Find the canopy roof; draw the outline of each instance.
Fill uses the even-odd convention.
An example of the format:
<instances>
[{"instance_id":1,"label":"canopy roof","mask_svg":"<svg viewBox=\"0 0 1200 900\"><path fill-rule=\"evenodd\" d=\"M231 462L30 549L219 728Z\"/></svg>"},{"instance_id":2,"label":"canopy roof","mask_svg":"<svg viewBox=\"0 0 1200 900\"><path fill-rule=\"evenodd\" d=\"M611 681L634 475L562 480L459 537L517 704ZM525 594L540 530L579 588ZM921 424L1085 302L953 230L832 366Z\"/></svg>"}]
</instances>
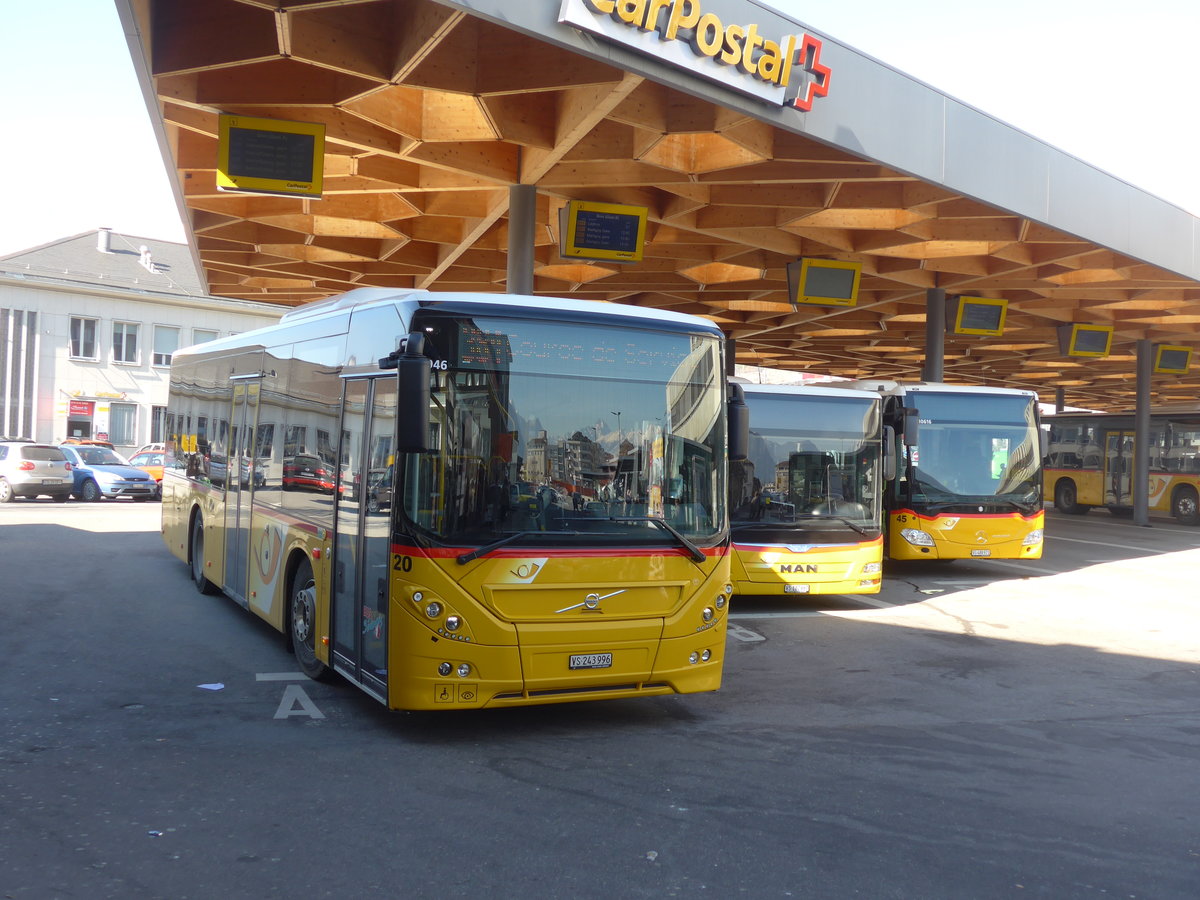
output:
<instances>
[{"instance_id":1,"label":"canopy roof","mask_svg":"<svg viewBox=\"0 0 1200 900\"><path fill-rule=\"evenodd\" d=\"M709 317L736 341L737 362L852 377L919 378L924 357L926 289L1009 300L1003 337L946 336L945 381L1064 390L1070 404L1114 409L1133 405L1135 341L1200 346L1200 284L1196 279L1194 218L1068 158L1085 174L1075 207L1059 217L1027 201L1020 170L969 196L962 188L980 173L932 178L902 152L889 164L887 145L853 153L839 135L834 103L793 125L720 87L710 89L553 23L541 35L497 21L504 2L492 0L490 14L429 0L117 0L162 134L195 251L212 295L296 305L362 286L505 291L509 185L538 186L534 291L670 309ZM325 123L324 192L322 199L227 193L216 190L219 113ZM650 210L644 259L636 264L583 263L559 257L559 210L571 199L634 204ZM859 300L854 308L795 308L788 302L786 265L802 256L858 261L864 265ZM1056 326L1073 321L1115 326L1113 353L1103 360L1066 360L1058 350ZM1199 359L1187 376L1156 376L1154 402L1195 400L1200 393ZM966 109L1022 152L1051 149L919 84L920 94ZM1097 222L1089 185L1111 193L1131 220L1115 240L1111 221ZM556 15L524 0L509 0L514 19ZM828 44L829 56L849 67L854 51ZM978 166L1003 166L994 153L981 153ZM871 61L869 71L898 75ZM902 128L891 145L904 148Z\"/></svg>"}]
</instances>

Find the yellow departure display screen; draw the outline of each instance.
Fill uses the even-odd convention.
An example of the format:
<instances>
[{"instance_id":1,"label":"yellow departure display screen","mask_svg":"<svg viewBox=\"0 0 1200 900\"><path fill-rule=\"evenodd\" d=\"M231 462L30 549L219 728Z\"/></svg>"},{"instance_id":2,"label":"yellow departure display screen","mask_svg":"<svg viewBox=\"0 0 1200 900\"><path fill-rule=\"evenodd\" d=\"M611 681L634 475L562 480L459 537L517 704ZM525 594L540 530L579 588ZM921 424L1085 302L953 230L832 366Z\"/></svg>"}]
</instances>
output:
<instances>
[{"instance_id":1,"label":"yellow departure display screen","mask_svg":"<svg viewBox=\"0 0 1200 900\"><path fill-rule=\"evenodd\" d=\"M236 116L220 116L217 184L220 190L316 197L321 195L323 178L324 126L316 123L295 122Z\"/></svg>"}]
</instances>

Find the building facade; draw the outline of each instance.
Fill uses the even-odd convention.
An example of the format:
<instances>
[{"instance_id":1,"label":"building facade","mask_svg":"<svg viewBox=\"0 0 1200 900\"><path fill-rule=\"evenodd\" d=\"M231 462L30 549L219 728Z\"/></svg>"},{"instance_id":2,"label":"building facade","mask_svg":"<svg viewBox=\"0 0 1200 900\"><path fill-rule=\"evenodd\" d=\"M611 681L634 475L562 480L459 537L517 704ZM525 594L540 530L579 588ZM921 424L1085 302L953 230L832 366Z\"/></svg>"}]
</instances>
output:
<instances>
[{"instance_id":1,"label":"building facade","mask_svg":"<svg viewBox=\"0 0 1200 900\"><path fill-rule=\"evenodd\" d=\"M282 306L207 297L187 245L118 234L104 227L0 258L0 435L56 443L68 438L110 440L121 452L132 452L144 444L162 440L172 354L179 348L275 323L285 310Z\"/></svg>"}]
</instances>

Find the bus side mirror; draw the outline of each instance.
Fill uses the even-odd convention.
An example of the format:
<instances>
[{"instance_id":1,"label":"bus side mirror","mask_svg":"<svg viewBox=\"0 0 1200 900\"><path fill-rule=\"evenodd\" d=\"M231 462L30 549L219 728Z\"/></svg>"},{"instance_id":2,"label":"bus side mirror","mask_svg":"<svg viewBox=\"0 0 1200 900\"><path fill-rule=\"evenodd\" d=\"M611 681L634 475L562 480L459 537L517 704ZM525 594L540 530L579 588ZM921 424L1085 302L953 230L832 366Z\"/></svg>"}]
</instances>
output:
<instances>
[{"instance_id":1,"label":"bus side mirror","mask_svg":"<svg viewBox=\"0 0 1200 900\"><path fill-rule=\"evenodd\" d=\"M397 414L397 449L403 452L427 452L429 448L431 362L424 354L424 335L414 332L408 336L403 353L393 354L388 360L394 360L398 379Z\"/></svg>"},{"instance_id":2,"label":"bus side mirror","mask_svg":"<svg viewBox=\"0 0 1200 900\"><path fill-rule=\"evenodd\" d=\"M729 384L727 398L728 442L728 459L733 460L742 460L747 458L749 450L749 409L744 400L744 392L740 385L734 384Z\"/></svg>"},{"instance_id":3,"label":"bus side mirror","mask_svg":"<svg viewBox=\"0 0 1200 900\"><path fill-rule=\"evenodd\" d=\"M903 411L903 441L906 447L917 447L919 439L919 411L914 408L905 408Z\"/></svg>"},{"instance_id":4,"label":"bus side mirror","mask_svg":"<svg viewBox=\"0 0 1200 900\"><path fill-rule=\"evenodd\" d=\"M885 426L883 433L882 464L882 476L884 480L890 482L895 479L897 466L896 461L895 443L896 439L895 431L892 426Z\"/></svg>"}]
</instances>

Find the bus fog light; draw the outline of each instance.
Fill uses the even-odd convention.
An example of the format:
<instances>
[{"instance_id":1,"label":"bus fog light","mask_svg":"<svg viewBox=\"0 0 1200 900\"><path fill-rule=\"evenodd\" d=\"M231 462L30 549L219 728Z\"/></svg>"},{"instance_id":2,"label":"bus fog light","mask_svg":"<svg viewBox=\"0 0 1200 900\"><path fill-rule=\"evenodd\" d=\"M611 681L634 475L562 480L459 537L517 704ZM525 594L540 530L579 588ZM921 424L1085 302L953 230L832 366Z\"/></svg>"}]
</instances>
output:
<instances>
[{"instance_id":1,"label":"bus fog light","mask_svg":"<svg viewBox=\"0 0 1200 900\"><path fill-rule=\"evenodd\" d=\"M710 650L707 649L702 652L700 657L702 661L709 661L712 655Z\"/></svg>"},{"instance_id":2,"label":"bus fog light","mask_svg":"<svg viewBox=\"0 0 1200 900\"><path fill-rule=\"evenodd\" d=\"M873 563L868 563L863 566L863 574L878 574L881 570L881 563L877 562L871 562Z\"/></svg>"},{"instance_id":3,"label":"bus fog light","mask_svg":"<svg viewBox=\"0 0 1200 900\"><path fill-rule=\"evenodd\" d=\"M471 674L471 666L466 663L460 663L457 668L457 675L461 678L465 678Z\"/></svg>"},{"instance_id":4,"label":"bus fog light","mask_svg":"<svg viewBox=\"0 0 1200 900\"><path fill-rule=\"evenodd\" d=\"M900 533L904 540L913 545L918 546L934 546L935 543L931 535L924 531L917 529L902 529Z\"/></svg>"},{"instance_id":5,"label":"bus fog light","mask_svg":"<svg viewBox=\"0 0 1200 900\"><path fill-rule=\"evenodd\" d=\"M711 622L715 616L715 612L712 607L705 607L702 612L702 618L705 623Z\"/></svg>"},{"instance_id":6,"label":"bus fog light","mask_svg":"<svg viewBox=\"0 0 1200 900\"><path fill-rule=\"evenodd\" d=\"M447 617L445 624L446 630L450 632L456 632L462 627L462 620L460 616L452 615Z\"/></svg>"},{"instance_id":7,"label":"bus fog light","mask_svg":"<svg viewBox=\"0 0 1200 900\"><path fill-rule=\"evenodd\" d=\"M699 653L695 651L692 651L689 656L689 663L694 664L698 663L699 659Z\"/></svg>"},{"instance_id":8,"label":"bus fog light","mask_svg":"<svg viewBox=\"0 0 1200 900\"><path fill-rule=\"evenodd\" d=\"M1025 546L1041 543L1043 540L1043 529L1035 529L1028 534L1024 539L1022 543Z\"/></svg>"},{"instance_id":9,"label":"bus fog light","mask_svg":"<svg viewBox=\"0 0 1200 900\"><path fill-rule=\"evenodd\" d=\"M436 601L432 601L427 604L424 611L427 617L431 619L437 619L441 614L443 609L442 604Z\"/></svg>"},{"instance_id":10,"label":"bus fog light","mask_svg":"<svg viewBox=\"0 0 1200 900\"><path fill-rule=\"evenodd\" d=\"M438 665L438 673L442 676L447 676L451 673L453 666L448 662L444 662Z\"/></svg>"}]
</instances>

